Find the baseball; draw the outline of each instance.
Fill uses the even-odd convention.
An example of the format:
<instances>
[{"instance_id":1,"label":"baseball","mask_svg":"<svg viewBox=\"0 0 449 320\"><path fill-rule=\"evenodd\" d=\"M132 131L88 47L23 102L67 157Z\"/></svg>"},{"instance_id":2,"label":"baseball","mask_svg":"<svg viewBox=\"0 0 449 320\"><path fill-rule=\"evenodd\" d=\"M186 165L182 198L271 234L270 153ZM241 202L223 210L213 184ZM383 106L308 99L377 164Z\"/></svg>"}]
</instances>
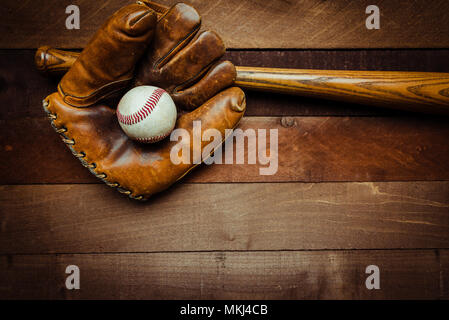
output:
<instances>
[{"instance_id":1,"label":"baseball","mask_svg":"<svg viewBox=\"0 0 449 320\"><path fill-rule=\"evenodd\" d=\"M168 93L160 88L152 86L138 86L127 92L121 99L117 108L117 117L121 127L128 137L143 143L154 143L160 141L169 135L175 126L177 115L176 107L172 99Z\"/></svg>"}]
</instances>

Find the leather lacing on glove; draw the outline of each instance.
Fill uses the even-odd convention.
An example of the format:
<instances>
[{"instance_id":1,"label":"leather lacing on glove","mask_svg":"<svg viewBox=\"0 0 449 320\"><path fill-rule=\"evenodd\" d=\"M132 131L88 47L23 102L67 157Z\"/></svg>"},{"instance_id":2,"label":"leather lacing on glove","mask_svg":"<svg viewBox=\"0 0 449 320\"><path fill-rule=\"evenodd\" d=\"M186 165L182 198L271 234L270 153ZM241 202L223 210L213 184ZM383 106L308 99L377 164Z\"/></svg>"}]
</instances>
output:
<instances>
[{"instance_id":1,"label":"leather lacing on glove","mask_svg":"<svg viewBox=\"0 0 449 320\"><path fill-rule=\"evenodd\" d=\"M85 167L95 176L109 186L116 189L120 193L127 195L132 199L139 200L139 201L146 200L141 194L136 196L132 194L132 191L122 188L119 183L115 182L111 182L107 180L107 175L104 173L99 173L95 171L97 166L94 162L90 163L85 160L86 154L84 151L78 152L73 148L76 142L75 140L68 137L65 133L67 132L67 128L63 127L59 128L53 122L57 119L57 115L50 112L47 107L49 106L49 101L43 99L43 108L47 115L54 130L60 135L62 140L66 145L72 153L81 163Z\"/></svg>"}]
</instances>

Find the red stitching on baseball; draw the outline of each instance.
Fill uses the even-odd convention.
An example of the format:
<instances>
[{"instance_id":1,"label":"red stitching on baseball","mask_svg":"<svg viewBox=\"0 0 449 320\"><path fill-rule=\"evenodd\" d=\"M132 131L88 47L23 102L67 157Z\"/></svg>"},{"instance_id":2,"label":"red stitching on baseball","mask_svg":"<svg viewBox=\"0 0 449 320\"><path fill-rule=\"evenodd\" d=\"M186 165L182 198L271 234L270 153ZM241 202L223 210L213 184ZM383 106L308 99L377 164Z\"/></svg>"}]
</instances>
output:
<instances>
[{"instance_id":1,"label":"red stitching on baseball","mask_svg":"<svg viewBox=\"0 0 449 320\"><path fill-rule=\"evenodd\" d=\"M128 115L122 115L117 108L117 115L119 122L120 122L126 125L132 125L138 123L142 121L150 115L156 106L159 101L161 97L166 91L160 88L154 90L143 106L138 110L132 114Z\"/></svg>"},{"instance_id":2,"label":"red stitching on baseball","mask_svg":"<svg viewBox=\"0 0 449 320\"><path fill-rule=\"evenodd\" d=\"M138 142L145 143L152 143L157 142L164 139L172 133L170 132L163 135L156 136L147 138L135 138Z\"/></svg>"}]
</instances>

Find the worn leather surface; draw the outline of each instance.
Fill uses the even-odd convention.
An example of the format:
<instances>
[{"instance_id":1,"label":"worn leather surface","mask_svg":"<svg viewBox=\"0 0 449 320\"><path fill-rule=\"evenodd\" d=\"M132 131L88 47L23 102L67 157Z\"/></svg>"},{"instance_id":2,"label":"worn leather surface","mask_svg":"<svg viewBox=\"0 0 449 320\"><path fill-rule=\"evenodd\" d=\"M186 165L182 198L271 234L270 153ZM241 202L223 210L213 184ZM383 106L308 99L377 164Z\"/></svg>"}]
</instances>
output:
<instances>
[{"instance_id":1,"label":"worn leather surface","mask_svg":"<svg viewBox=\"0 0 449 320\"><path fill-rule=\"evenodd\" d=\"M163 88L170 93L179 108L194 109L178 118L176 128L183 128L193 137L193 121L201 121L202 132L213 127L221 132L223 138L226 129L232 129L238 124L244 113L246 105L244 92L236 87L230 87L235 79L235 67L229 62L217 62L224 53L224 45L216 34L208 31L198 34L201 23L198 13L191 7L184 4L177 4L158 20L153 10L142 4L133 4L118 10L99 30L61 81L57 91L45 99L44 108L48 113L54 127L76 157L98 177L108 184L133 198L143 200L167 188L186 174L197 165L193 161L194 147L202 150L209 142L194 144L192 139L188 140L190 151L190 164L173 164L170 158L172 147L178 143L166 139L159 143L146 145L130 140L121 129L116 118L115 110L119 97L105 99L116 93L135 85L154 85Z\"/></svg>"},{"instance_id":2,"label":"worn leather surface","mask_svg":"<svg viewBox=\"0 0 449 320\"><path fill-rule=\"evenodd\" d=\"M156 25L157 17L155 13L144 5L133 4L122 8L112 15L93 37L75 63L62 79L58 86L58 90L66 103L74 106L83 107L88 106L128 86L133 77L135 66L144 53L152 39Z\"/></svg>"}]
</instances>

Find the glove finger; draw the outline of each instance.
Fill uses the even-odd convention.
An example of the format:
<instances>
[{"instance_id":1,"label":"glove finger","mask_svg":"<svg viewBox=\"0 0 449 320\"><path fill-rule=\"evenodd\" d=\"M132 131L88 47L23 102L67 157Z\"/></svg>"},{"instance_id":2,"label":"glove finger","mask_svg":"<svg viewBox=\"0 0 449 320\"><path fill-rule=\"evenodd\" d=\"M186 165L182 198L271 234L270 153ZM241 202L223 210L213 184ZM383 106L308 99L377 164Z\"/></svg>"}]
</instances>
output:
<instances>
[{"instance_id":1,"label":"glove finger","mask_svg":"<svg viewBox=\"0 0 449 320\"><path fill-rule=\"evenodd\" d=\"M203 75L210 68L211 64L221 58L225 52L225 47L222 40L220 38L216 33L209 31L203 32L184 48L160 69L161 80L172 84L171 86L167 86L168 91L174 93L187 87L193 83Z\"/></svg>"},{"instance_id":2,"label":"glove finger","mask_svg":"<svg viewBox=\"0 0 449 320\"><path fill-rule=\"evenodd\" d=\"M189 150L191 151L186 162L174 167L176 176L172 177L178 181L195 168L197 164L205 160L205 149L208 148L208 153L206 157L224 142L227 137L228 129L234 129L239 123L243 116L246 109L246 100L244 92L239 87L231 87L221 92L209 100L200 107L191 112L184 115L178 119L176 128L181 128L186 130L191 138L189 142ZM194 143L194 126L195 122L199 123L201 127L200 137L203 137L205 132L211 130L215 130L219 132L221 137L219 141L213 140L214 149L209 149L208 145L212 142L202 139L200 144ZM177 142L172 142L169 149L172 154L173 143ZM201 155L201 159L195 157ZM183 158L187 155L183 154Z\"/></svg>"},{"instance_id":3,"label":"glove finger","mask_svg":"<svg viewBox=\"0 0 449 320\"><path fill-rule=\"evenodd\" d=\"M83 51L80 56L60 82L58 89L64 101L70 105L80 107L88 106L113 93L122 89L128 85L132 78L135 65L145 51L153 36L157 20L156 15L152 9L140 4L132 4L122 8L110 17L94 36Z\"/></svg>"},{"instance_id":4,"label":"glove finger","mask_svg":"<svg viewBox=\"0 0 449 320\"><path fill-rule=\"evenodd\" d=\"M236 70L234 65L229 61L224 61L215 64L210 69L201 79L201 80L184 90L178 90L171 95L176 105L182 109L189 110L193 110L204 103L215 95L215 94L232 85L236 78Z\"/></svg>"},{"instance_id":5,"label":"glove finger","mask_svg":"<svg viewBox=\"0 0 449 320\"><path fill-rule=\"evenodd\" d=\"M150 60L155 62L156 66L151 66L158 68L165 64L168 60L186 45L198 32L201 26L201 19L198 13L194 8L183 3L179 3L174 6L158 21L154 38L153 52L151 53Z\"/></svg>"},{"instance_id":6,"label":"glove finger","mask_svg":"<svg viewBox=\"0 0 449 320\"><path fill-rule=\"evenodd\" d=\"M160 68L165 64L194 38L201 26L201 18L195 9L183 3L179 3L174 6L164 15L159 20L156 27L153 43L151 47L140 63L134 84L136 86L154 84L167 90L169 89L161 82Z\"/></svg>"}]
</instances>

